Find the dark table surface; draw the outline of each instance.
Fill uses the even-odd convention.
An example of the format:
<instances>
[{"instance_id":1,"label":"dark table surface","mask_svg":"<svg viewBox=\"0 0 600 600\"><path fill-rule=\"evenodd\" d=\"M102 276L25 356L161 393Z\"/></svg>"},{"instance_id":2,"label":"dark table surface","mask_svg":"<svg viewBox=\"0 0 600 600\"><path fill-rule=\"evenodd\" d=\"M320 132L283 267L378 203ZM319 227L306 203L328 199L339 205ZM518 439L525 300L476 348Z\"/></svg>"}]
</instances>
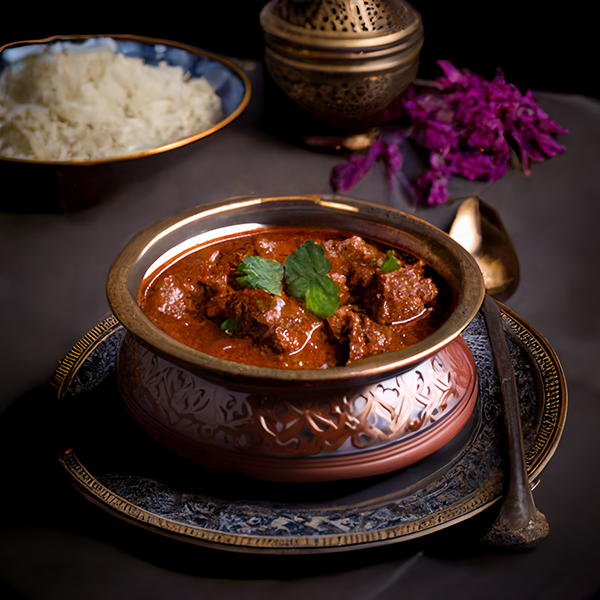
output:
<instances>
[{"instance_id":1,"label":"dark table surface","mask_svg":"<svg viewBox=\"0 0 600 600\"><path fill-rule=\"evenodd\" d=\"M112 260L134 233L148 224L192 206L240 195L293 195L331 192L328 173L343 157L310 149L284 133L294 130L293 123L271 112L260 62L241 61L255 86L249 108L241 118L214 136L166 154L114 165L105 176L108 185L99 203L84 210L66 213L58 211L49 192L47 207L38 195L35 211L30 212L24 186L1 190L0 234L2 339L0 343L2 479L0 542L0 572L7 597L44 599L167 598L343 598L347 599L434 598L588 599L600 589L600 522L595 514L600 490L597 474L600 452L600 386L596 371L600 350L600 318L596 307L600 289L598 274L600 170L596 167L600 148L600 102L578 95L537 94L539 105L570 133L564 138L568 153L534 167L530 178L514 169L492 186L454 179L450 188L453 199L477 194L500 211L521 260L521 285L508 304L548 340L561 359L570 392L566 431L534 494L538 506L550 523L551 534L530 554L495 553L473 541L467 526L455 526L432 536L370 550L313 556L262 556L224 553L160 537L117 520L82 498L61 475L57 462L67 421L62 416L67 405L47 383L58 364L76 342L109 312L103 285ZM400 190L388 190L384 170L378 165L349 195L404 209L411 209ZM439 207L415 209L417 215L445 229L456 211L456 202Z\"/></svg>"}]
</instances>

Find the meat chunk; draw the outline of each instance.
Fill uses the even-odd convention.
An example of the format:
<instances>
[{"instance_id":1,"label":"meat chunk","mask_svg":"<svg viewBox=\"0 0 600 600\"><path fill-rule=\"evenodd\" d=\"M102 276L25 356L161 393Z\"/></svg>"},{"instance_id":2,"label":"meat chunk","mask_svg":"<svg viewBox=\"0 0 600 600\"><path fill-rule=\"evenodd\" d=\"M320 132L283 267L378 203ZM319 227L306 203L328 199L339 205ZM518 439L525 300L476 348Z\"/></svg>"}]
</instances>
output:
<instances>
[{"instance_id":1,"label":"meat chunk","mask_svg":"<svg viewBox=\"0 0 600 600\"><path fill-rule=\"evenodd\" d=\"M379 324L392 326L396 329L401 328L411 322L428 314L428 308L437 296L437 288L431 278L424 276L425 265L421 260L411 265L404 264L400 269L387 273L378 272L373 279L372 285L364 301L364 305L373 319Z\"/></svg>"},{"instance_id":2,"label":"meat chunk","mask_svg":"<svg viewBox=\"0 0 600 600\"><path fill-rule=\"evenodd\" d=\"M235 276L236 268L243 260L247 251L244 245L241 250L226 252L216 250L206 259L197 261L194 265L194 270L197 281L197 293L192 297L192 302L197 314L205 317L220 324L224 320L231 315L229 306L239 289Z\"/></svg>"},{"instance_id":3,"label":"meat chunk","mask_svg":"<svg viewBox=\"0 0 600 600\"><path fill-rule=\"evenodd\" d=\"M202 294L202 289L192 279L173 275L169 275L154 285L151 301L147 301L147 305L168 318L183 319L188 313L196 310L196 306L194 298L199 298Z\"/></svg>"},{"instance_id":4,"label":"meat chunk","mask_svg":"<svg viewBox=\"0 0 600 600\"><path fill-rule=\"evenodd\" d=\"M277 353L286 353L292 355L302 350L310 340L315 331L321 328L322 324L317 318L307 312L299 301L284 294L280 296L274 296L260 289L243 289L232 296L227 308L230 316L234 316L240 320L233 333L234 337L251 337L259 343L264 343Z\"/></svg>"},{"instance_id":5,"label":"meat chunk","mask_svg":"<svg viewBox=\"0 0 600 600\"><path fill-rule=\"evenodd\" d=\"M339 340L348 339L348 364L371 355L394 349L394 332L387 326L378 324L363 313L351 306L343 306L328 321L329 325L334 336Z\"/></svg>"},{"instance_id":6,"label":"meat chunk","mask_svg":"<svg viewBox=\"0 0 600 600\"><path fill-rule=\"evenodd\" d=\"M376 272L378 259L385 255L381 252L358 236L354 236L343 241L331 240L325 242L324 246L332 266L330 277L337 283L336 278L343 276L346 285L351 294L355 295L369 286Z\"/></svg>"}]
</instances>

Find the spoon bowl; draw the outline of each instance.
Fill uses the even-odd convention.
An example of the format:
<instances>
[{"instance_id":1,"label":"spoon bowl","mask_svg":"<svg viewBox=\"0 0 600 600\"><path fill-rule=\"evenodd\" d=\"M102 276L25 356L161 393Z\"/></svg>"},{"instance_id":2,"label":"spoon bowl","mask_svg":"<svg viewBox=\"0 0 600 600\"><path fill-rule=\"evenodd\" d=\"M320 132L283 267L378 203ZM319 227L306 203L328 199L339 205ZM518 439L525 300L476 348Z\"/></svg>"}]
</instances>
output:
<instances>
[{"instance_id":1,"label":"spoon bowl","mask_svg":"<svg viewBox=\"0 0 600 600\"><path fill-rule=\"evenodd\" d=\"M520 266L517 254L514 247L497 210L477 197L471 197L461 203L454 221L448 234L464 247L474 257L482 272L487 293L503 303L515 293L520 281Z\"/></svg>"}]
</instances>

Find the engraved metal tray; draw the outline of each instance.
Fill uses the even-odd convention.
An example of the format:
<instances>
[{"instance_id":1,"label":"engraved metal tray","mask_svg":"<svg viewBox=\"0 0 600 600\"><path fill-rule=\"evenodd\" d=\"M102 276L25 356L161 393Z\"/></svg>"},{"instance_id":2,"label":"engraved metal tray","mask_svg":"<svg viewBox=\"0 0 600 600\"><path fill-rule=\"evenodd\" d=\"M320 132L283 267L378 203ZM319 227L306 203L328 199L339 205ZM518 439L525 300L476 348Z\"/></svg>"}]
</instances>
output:
<instances>
[{"instance_id":1,"label":"engraved metal tray","mask_svg":"<svg viewBox=\"0 0 600 600\"><path fill-rule=\"evenodd\" d=\"M312 484L287 484L258 481L202 467L168 451L148 436L127 414L119 396L114 375L117 352L124 330L113 316L100 323L78 343L60 365L52 380L62 399L72 398L81 424L73 433L73 445L58 457L66 475L84 496L111 514L152 531L185 541L225 550L274 553L312 553L356 549L413 539L455 525L483 511L501 498L503 490L503 454L501 398L484 320L481 311L462 334L476 361L479 383L479 401L470 422L454 440L418 464L386 475L339 482ZM550 345L514 312L502 305L502 318L516 374L528 475L532 488L556 449L566 420L567 392L562 368Z\"/></svg>"}]
</instances>

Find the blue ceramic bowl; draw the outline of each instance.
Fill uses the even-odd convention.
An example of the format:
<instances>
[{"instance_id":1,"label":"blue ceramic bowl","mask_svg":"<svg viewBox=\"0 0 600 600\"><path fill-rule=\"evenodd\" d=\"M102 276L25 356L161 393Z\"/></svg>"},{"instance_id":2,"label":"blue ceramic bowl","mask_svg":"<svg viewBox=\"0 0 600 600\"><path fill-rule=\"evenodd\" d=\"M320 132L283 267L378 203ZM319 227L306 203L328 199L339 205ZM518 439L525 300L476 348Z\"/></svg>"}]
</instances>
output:
<instances>
[{"instance_id":1,"label":"blue ceramic bowl","mask_svg":"<svg viewBox=\"0 0 600 600\"><path fill-rule=\"evenodd\" d=\"M172 66L180 66L193 77L205 77L221 98L225 117L214 126L174 142L122 156L80 161L39 161L32 159L16 159L0 157L4 161L31 163L42 163L56 165L86 165L124 160L155 154L183 146L213 134L235 120L244 110L249 103L251 92L250 80L241 69L228 60L204 50L178 43L131 35L55 36L42 40L16 42L0 47L0 71L27 56L41 53L48 45L70 52L77 52L108 47L127 56L142 58L146 64L155 65L163 61Z\"/></svg>"}]
</instances>

